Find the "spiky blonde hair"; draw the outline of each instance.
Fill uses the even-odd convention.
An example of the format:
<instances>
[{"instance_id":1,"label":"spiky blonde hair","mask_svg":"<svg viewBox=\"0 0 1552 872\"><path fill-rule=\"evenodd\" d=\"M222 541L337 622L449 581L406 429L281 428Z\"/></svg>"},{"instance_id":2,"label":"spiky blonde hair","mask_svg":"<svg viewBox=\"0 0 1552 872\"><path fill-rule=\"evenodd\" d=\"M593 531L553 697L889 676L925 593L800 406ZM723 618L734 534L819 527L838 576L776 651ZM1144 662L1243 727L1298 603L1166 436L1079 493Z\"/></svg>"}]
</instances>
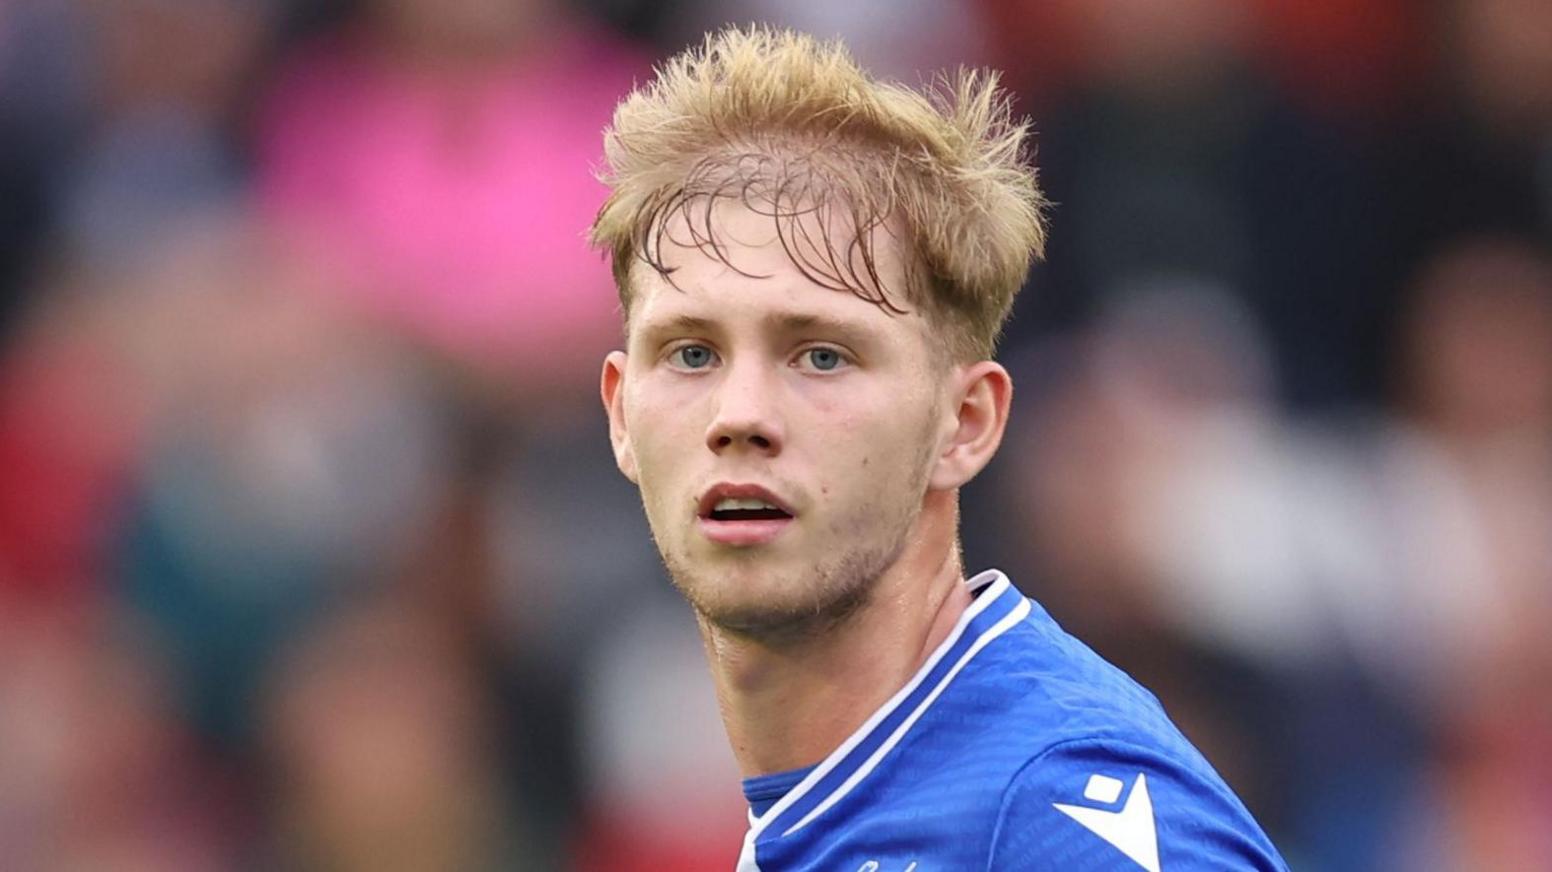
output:
<instances>
[{"instance_id":1,"label":"spiky blonde hair","mask_svg":"<svg viewBox=\"0 0 1552 872\"><path fill-rule=\"evenodd\" d=\"M819 284L856 294L893 312L902 312L892 293L923 307L944 326L947 350L958 359L989 358L1031 261L1043 252L1045 203L1023 151L1028 123L1014 120L995 73L962 70L923 92L873 79L858 67L841 44L769 27L727 28L662 64L654 80L622 100L605 135L606 169L600 176L612 191L591 228L591 243L609 254L627 321L631 310L633 268L644 263L672 282L660 254L666 226L677 213L689 230L691 244L728 263L711 225L712 208L719 199L733 199L771 216L793 264ZM905 232L907 288L887 289L880 280L873 249L874 228ZM848 227L835 227L836 211Z\"/></svg>"}]
</instances>

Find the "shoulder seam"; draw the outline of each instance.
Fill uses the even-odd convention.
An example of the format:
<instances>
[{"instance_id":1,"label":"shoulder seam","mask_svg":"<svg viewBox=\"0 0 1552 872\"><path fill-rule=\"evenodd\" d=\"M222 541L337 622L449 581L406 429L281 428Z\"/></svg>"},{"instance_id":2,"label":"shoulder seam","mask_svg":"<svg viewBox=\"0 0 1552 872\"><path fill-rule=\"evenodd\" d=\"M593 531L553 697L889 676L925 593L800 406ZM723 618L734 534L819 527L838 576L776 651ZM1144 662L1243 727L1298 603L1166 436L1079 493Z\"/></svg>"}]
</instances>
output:
<instances>
[{"instance_id":1,"label":"shoulder seam","mask_svg":"<svg viewBox=\"0 0 1552 872\"><path fill-rule=\"evenodd\" d=\"M1023 763L1010 777L1004 787L999 801L997 818L992 831L987 857L986 867L987 872L992 872L996 848L1007 817L1009 805L1009 795L1027 769L1043 760L1054 751L1073 745L1093 744L1096 740L1092 738L1072 738L1051 743Z\"/></svg>"}]
</instances>

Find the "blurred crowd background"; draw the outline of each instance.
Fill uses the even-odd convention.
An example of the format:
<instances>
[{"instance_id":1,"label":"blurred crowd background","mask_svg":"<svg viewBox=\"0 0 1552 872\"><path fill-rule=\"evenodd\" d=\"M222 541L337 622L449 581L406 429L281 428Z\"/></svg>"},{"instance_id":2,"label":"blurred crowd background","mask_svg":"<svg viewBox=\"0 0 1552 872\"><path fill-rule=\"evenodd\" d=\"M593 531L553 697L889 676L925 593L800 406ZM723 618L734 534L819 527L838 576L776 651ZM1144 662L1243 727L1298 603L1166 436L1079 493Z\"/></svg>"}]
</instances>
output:
<instances>
[{"instance_id":1,"label":"blurred crowd background","mask_svg":"<svg viewBox=\"0 0 1552 872\"><path fill-rule=\"evenodd\" d=\"M22 872L238 870L730 870L746 814L688 612L664 579L632 489L613 469L594 386L619 324L607 267L581 237L604 192L591 176L613 104L659 60L724 22L769 21L845 38L871 70L913 84L958 63L997 66L1035 124L1042 179L1055 202L1049 261L1033 271L1001 353L1020 389L1002 456L965 494L967 568L1002 567L1071 629L1149 685L1244 797L1298 870L1548 870L1552 852L1552 3L1527 0L4 0L0 7L0 869Z\"/></svg>"}]
</instances>

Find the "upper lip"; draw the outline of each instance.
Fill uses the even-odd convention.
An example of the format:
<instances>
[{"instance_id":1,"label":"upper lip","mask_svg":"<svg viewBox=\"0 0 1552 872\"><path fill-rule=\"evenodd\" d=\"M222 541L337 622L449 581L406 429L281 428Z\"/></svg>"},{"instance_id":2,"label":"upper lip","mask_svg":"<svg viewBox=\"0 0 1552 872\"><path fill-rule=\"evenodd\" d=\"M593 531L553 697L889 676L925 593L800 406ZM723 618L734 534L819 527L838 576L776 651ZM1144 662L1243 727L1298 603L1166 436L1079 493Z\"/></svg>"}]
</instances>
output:
<instances>
[{"instance_id":1,"label":"upper lip","mask_svg":"<svg viewBox=\"0 0 1552 872\"><path fill-rule=\"evenodd\" d=\"M766 502L790 516L795 516L795 512L788 503L766 488L757 484L729 483L717 483L705 491L698 502L697 510L699 518L709 517L718 502L724 499L754 499Z\"/></svg>"}]
</instances>

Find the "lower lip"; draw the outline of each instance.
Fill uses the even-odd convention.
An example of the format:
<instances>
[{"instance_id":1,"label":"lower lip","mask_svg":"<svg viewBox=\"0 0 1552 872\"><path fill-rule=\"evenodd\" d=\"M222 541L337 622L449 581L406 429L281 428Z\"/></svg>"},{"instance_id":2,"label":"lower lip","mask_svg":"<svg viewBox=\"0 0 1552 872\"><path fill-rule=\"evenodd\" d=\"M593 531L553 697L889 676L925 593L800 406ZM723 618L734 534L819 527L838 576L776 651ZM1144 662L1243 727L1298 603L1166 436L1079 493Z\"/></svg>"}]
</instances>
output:
<instances>
[{"instance_id":1,"label":"lower lip","mask_svg":"<svg viewBox=\"0 0 1552 872\"><path fill-rule=\"evenodd\" d=\"M701 517L698 522L702 531L710 540L729 546L749 546L766 544L774 540L791 524L793 519L764 520L722 521Z\"/></svg>"}]
</instances>

